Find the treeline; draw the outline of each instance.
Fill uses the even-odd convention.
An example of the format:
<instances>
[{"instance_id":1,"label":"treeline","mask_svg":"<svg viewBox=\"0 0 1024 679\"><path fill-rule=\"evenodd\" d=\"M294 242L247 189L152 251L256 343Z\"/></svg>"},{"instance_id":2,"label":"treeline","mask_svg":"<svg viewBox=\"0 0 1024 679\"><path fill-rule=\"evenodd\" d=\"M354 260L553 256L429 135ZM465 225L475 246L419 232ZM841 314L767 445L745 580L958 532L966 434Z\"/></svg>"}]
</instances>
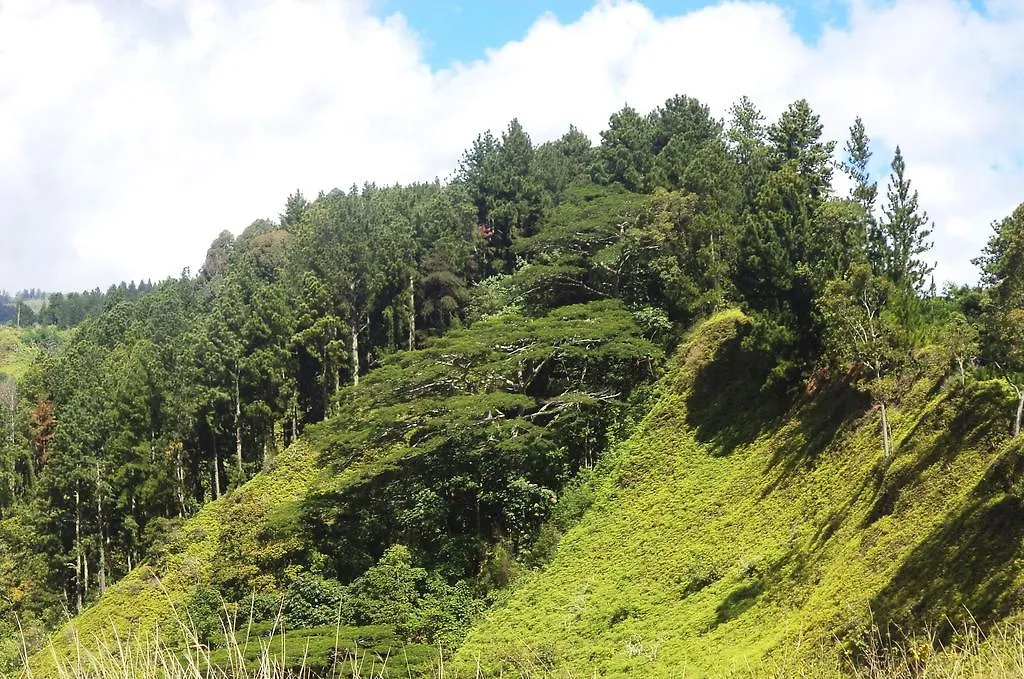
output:
<instances>
[{"instance_id":1,"label":"treeline","mask_svg":"<svg viewBox=\"0 0 1024 679\"><path fill-rule=\"evenodd\" d=\"M662 356L696 319L727 306L740 306L759 319L750 343L766 358L765 393L785 395L816 369L861 365L858 374L883 410L900 397L896 375L919 347L942 339L966 376L976 359L1011 376L1024 372L1017 325L1024 328L1016 235L1024 226L1021 210L1002 224L982 259L988 289L935 290L928 258L931 229L897 148L884 198L869 173L870 141L859 118L852 126L841 165L807 101L796 101L770 125L749 99L736 103L722 122L696 99L677 95L645 116L628 107L612 115L597 147L574 127L557 140L536 146L516 120L500 134L480 134L465 153L455 182L333 190L310 201L296 191L276 220L257 220L236 238L226 231L214 241L198 274L117 291L50 298L44 322L79 330L17 387L8 381L6 433L0 452L0 541L14 547L2 587L23 592L7 609L46 620L65 606L74 611L142 560L180 520L257 473L312 424L331 465L343 465L366 450L384 451L378 476L326 490L304 508L306 570L333 584L357 583L391 545L401 543L434 572L484 588L502 583L479 575L498 544L514 559L527 561L543 551L537 540L565 484L615 440L635 388L654 379ZM242 597L254 581L225 564L218 577L222 595ZM850 194L835 194L835 173L850 175ZM887 425L883 425L885 455L891 454ZM1009 380L1023 394L1024 380Z\"/></svg>"},{"instance_id":2,"label":"treeline","mask_svg":"<svg viewBox=\"0 0 1024 679\"><path fill-rule=\"evenodd\" d=\"M0 289L0 302L5 304L13 302L15 300L26 300L43 299L46 297L46 293L40 289L32 288L30 289L24 289L14 294L12 294L5 289Z\"/></svg>"},{"instance_id":3,"label":"treeline","mask_svg":"<svg viewBox=\"0 0 1024 679\"><path fill-rule=\"evenodd\" d=\"M65 293L46 293L38 289L23 290L12 297L5 291L0 293L0 323L25 328L38 325L53 326L63 330L75 327L88 318L99 315L110 305L123 301L133 301L153 290L155 286L151 281L122 283L110 286L105 293L98 288L88 291ZM34 305L27 302L40 300L42 304Z\"/></svg>"},{"instance_id":4,"label":"treeline","mask_svg":"<svg viewBox=\"0 0 1024 679\"><path fill-rule=\"evenodd\" d=\"M19 326L22 315L28 321L26 325L32 325L37 321L34 309L27 302L35 300L45 300L46 294L41 290L33 288L22 290L13 295L4 289L0 290L0 325L9 324Z\"/></svg>"}]
</instances>

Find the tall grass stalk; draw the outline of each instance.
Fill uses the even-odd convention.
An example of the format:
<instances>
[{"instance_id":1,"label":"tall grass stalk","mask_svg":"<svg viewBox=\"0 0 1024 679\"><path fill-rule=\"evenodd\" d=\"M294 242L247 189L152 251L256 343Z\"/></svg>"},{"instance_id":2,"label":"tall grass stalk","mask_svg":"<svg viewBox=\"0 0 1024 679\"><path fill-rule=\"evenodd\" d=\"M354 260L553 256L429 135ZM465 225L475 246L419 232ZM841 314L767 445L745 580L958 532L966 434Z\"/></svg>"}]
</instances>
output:
<instances>
[{"instance_id":1,"label":"tall grass stalk","mask_svg":"<svg viewBox=\"0 0 1024 679\"><path fill-rule=\"evenodd\" d=\"M25 679L40 679L44 676L60 679L241 679L321 679L308 665L308 642L298 666L287 662L287 634L282 631L277 620L271 637L251 637L252 620L250 615L244 635L240 635L234 617L222 616L222 631L225 642L214 658L214 650L202 642L191 621L178 620L178 628L173 635L158 628L151 634L122 636L115 628L109 637L95 639L88 645L75 635L72 654L61 655L51 644L49 655L52 664L43 672L34 673L27 651L24 656ZM341 649L336 643L333 663L322 679L383 679L407 674L389 674L389 655L382 656L372 653ZM249 655L250 645L258 645L260 650L254 663ZM281 639L278 652L272 649L271 639Z\"/></svg>"},{"instance_id":2,"label":"tall grass stalk","mask_svg":"<svg viewBox=\"0 0 1024 679\"><path fill-rule=\"evenodd\" d=\"M252 635L253 623L250 612L243 635L232 615L222 616L223 647L215 651L202 642L191 620L178 620L178 629L125 637L113 630L108 638L96 639L88 646L75 637L72 654L60 655L51 644L49 657L53 663L42 672L34 672L24 649L25 679L291 679L414 679L408 663L392 668L391 655L342 648L336 635L334 660L323 673L308 665L308 641L299 663L288 662L287 635L276 620L270 637ZM840 657L833 648L805 649L799 642L752 666L725 672L720 676L796 678L903 679L997 679L1024 678L1024 622L1000 625L987 635L973 619L955 629L947 642L934 630L908 637L875 629L859 644L856 659ZM505 670L504 677L523 679L575 676L564 668L553 667L540 656L525 659L521 656ZM434 679L485 679L479 664L466 678L449 673L439 653L431 674ZM659 667L651 676L676 676L669 667ZM249 648L252 644L259 649L254 662ZM580 676L602 676L597 668ZM275 652L272 639L280 639Z\"/></svg>"}]
</instances>

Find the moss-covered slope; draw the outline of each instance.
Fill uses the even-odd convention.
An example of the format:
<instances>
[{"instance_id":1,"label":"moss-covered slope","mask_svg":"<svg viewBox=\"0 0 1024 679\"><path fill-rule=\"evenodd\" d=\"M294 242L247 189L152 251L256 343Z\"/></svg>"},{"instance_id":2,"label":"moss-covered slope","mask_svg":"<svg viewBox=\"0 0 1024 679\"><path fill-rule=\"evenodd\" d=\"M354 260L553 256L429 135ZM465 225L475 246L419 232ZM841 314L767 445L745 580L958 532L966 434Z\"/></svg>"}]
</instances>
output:
<instances>
[{"instance_id":1,"label":"moss-covered slope","mask_svg":"<svg viewBox=\"0 0 1024 679\"><path fill-rule=\"evenodd\" d=\"M864 396L847 387L812 389L780 416L757 387L750 356L741 346L750 322L736 311L717 316L698 328L679 354L659 401L636 434L609 460L594 503L577 526L565 535L551 564L528 579L473 630L457 656L460 675L472 675L479 664L489 673L571 676L699 676L754 672L778 662L799 662L856 649L857 635L872 618L915 625L973 614L983 621L997 620L1015 611L1022 596L1024 516L1018 485L1018 447L1007 442L1009 404L999 383L979 383L964 389L942 386L943 367L924 353L893 419L897 448L891 462L882 460L877 414Z\"/></svg>"}]
</instances>

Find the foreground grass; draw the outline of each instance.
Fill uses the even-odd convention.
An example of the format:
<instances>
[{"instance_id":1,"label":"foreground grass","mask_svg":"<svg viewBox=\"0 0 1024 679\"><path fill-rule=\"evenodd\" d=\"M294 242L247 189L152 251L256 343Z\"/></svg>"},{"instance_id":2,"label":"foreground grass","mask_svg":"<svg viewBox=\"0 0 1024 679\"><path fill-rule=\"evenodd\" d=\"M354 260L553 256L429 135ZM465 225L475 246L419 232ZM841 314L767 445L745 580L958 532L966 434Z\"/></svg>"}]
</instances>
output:
<instances>
[{"instance_id":1,"label":"foreground grass","mask_svg":"<svg viewBox=\"0 0 1024 679\"><path fill-rule=\"evenodd\" d=\"M184 625L162 637L159 629L150 634L121 637L113 627L111 637L95 638L91 644L76 639L73 653L69 654L50 648L52 663L42 675L35 674L26 656L25 675L28 679L45 677L60 679L249 679L282 679L294 677L309 677L363 679L388 679L392 677L420 677L434 675L434 666L424 664L422 656L413 661L403 652L392 658L392 648L361 648L362 644L380 642L373 630L336 628L330 635L328 654L321 653L322 634L319 630L285 633L279 630L261 631L249 623L244 629L225 628L222 635L224 643L215 649L201 642L196 634Z\"/></svg>"},{"instance_id":2,"label":"foreground grass","mask_svg":"<svg viewBox=\"0 0 1024 679\"><path fill-rule=\"evenodd\" d=\"M579 672L548 670L539 664L491 674L478 666L468 673L448 669L438 654L411 660L406 653L393 653L394 648L360 648L360 644L373 643L374 630L338 627L331 630L283 632L249 623L236 630L234 623L225 623L222 646L214 650L202 643L185 622L165 637L159 633L122 637L116 633L88 644L75 642L75 652L68 657L51 649L53 664L45 676L61 679L286 679L306 677L313 679L390 679L394 677L429 677L443 679L503 677L525 679L623 676L619 673ZM986 636L977 624L967 624L947 635L936 632L907 637L871 630L854 656L838 656L823 645L807 651L796 645L754 665L718 669L711 674L717 677L847 679L1004 679L1024 677L1024 624L1008 622ZM313 646L321 642L316 637L334 639L330 654L319 657ZM26 664L24 675L29 679L42 679ZM693 676L683 668L675 667L674 677ZM627 675L649 676L641 670Z\"/></svg>"}]
</instances>

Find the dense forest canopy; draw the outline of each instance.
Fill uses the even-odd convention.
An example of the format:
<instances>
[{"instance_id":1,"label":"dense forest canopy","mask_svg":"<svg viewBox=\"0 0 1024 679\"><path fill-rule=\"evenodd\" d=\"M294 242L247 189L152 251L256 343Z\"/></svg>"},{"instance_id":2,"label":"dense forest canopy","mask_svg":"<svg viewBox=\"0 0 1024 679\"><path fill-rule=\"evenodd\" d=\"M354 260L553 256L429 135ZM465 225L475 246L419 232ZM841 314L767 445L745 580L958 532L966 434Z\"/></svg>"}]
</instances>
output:
<instances>
[{"instance_id":1,"label":"dense forest canopy","mask_svg":"<svg viewBox=\"0 0 1024 679\"><path fill-rule=\"evenodd\" d=\"M554 141L535 145L518 121L473 140L453 181L382 187L370 184L286 199L278 218L256 220L236 237L226 230L212 242L200 271L169 280L51 297L41 311L24 314L18 325L74 328L45 343L28 375L0 380L4 425L0 454L0 590L0 636L14 634L13 613L31 631L52 627L64 609L79 611L135 566L157 557L181 521L269 466L281 450L304 434L324 449L325 481L294 516L282 518L282 530L301 537L256 548L242 537L224 547L258 566L256 571L227 563L217 572L217 596L242 601L259 582L269 600L289 590L294 624L318 624L345 591L350 622L399 624L409 635L427 639L459 629L460 622L421 613L414 600L471 614L487 592L506 583L511 564L540 564L551 545L550 514L569 483L623 436L667 355L694 321L727 307L740 307L757 322L746 342L762 357L764 398L785 399L813 376L853 379L883 412L879 453L894 454L884 409L900 397L900 374L924 345L937 345L965 382L974 370L1004 378L1024 403L1024 207L999 223L980 258L983 285L935 288L930 250L933 230L897 147L884 191L870 174L872 146L860 118L843 144L823 138L822 123L807 101L796 101L770 123L748 98L738 101L721 121L697 99L680 94L645 114L627 106L612 115L596 146L575 127ZM374 580L400 571L414 591L404 603L380 601ZM357 460L372 460L372 472L353 478L344 469ZM839 172L848 176L849 192L833 188Z\"/></svg>"}]
</instances>

